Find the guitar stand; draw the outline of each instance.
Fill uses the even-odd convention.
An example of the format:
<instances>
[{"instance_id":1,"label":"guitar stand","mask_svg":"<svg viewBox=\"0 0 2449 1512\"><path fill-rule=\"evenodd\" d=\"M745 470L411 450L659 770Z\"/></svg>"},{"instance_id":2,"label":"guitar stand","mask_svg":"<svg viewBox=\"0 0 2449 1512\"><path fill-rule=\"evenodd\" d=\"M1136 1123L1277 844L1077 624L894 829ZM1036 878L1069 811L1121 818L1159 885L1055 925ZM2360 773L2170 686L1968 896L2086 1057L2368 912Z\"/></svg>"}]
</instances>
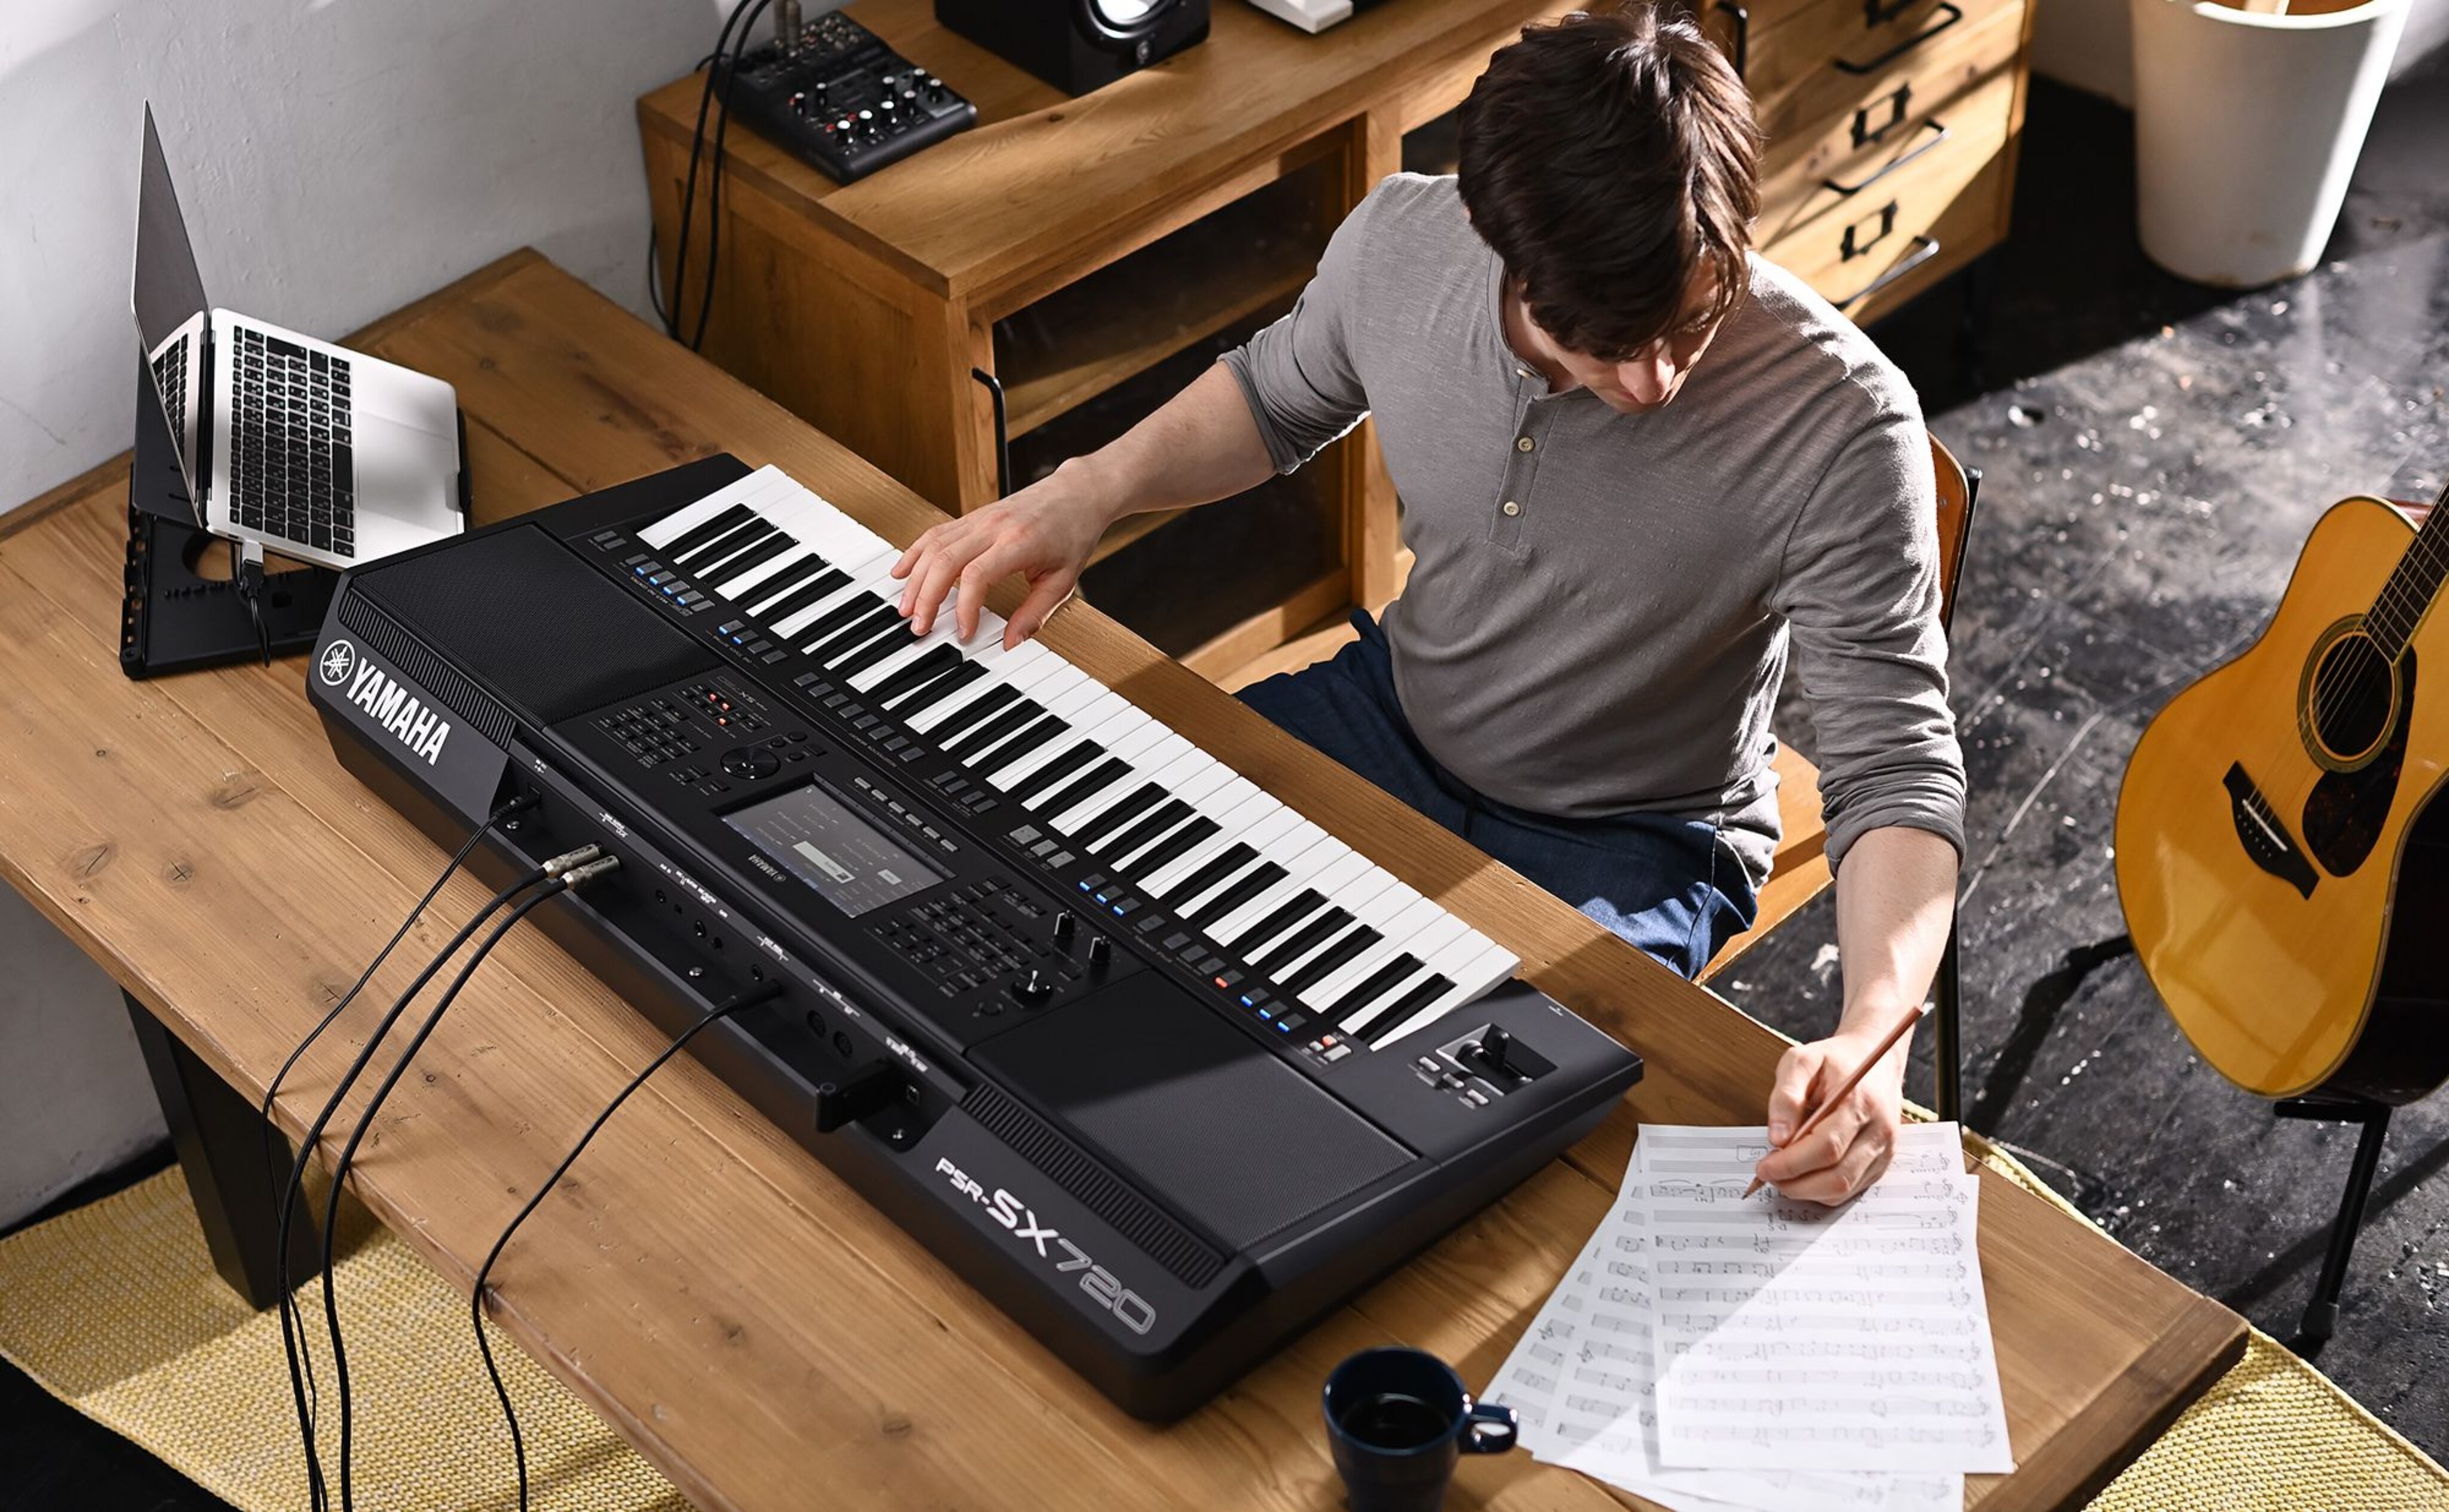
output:
<instances>
[{"instance_id":1,"label":"guitar stand","mask_svg":"<svg viewBox=\"0 0 2449 1512\"><path fill-rule=\"evenodd\" d=\"M2393 1111L2390 1105L2367 1099L2348 1097L2308 1097L2279 1101L2273 1109L2276 1117L2307 1120L2352 1122L2361 1126L2360 1137L2320 1274L2299 1326L2299 1338L2317 1346L2332 1337L2340 1311L2340 1299L2349 1260L2363 1219L2367 1199Z\"/></svg>"}]
</instances>

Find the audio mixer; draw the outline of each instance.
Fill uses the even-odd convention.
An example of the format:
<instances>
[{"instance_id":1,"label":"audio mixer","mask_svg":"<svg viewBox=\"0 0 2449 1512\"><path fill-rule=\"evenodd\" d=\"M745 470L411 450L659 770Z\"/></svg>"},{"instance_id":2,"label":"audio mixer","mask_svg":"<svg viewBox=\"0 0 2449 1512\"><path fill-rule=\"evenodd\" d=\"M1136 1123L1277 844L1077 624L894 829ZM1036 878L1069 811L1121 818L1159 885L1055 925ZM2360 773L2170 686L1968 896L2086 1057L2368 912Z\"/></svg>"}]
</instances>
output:
<instances>
[{"instance_id":1,"label":"audio mixer","mask_svg":"<svg viewBox=\"0 0 2449 1512\"><path fill-rule=\"evenodd\" d=\"M975 124L975 106L925 68L910 63L865 28L837 11L824 14L799 29L796 47L783 36L751 51L731 70L717 69L725 107L839 182L850 182Z\"/></svg>"}]
</instances>

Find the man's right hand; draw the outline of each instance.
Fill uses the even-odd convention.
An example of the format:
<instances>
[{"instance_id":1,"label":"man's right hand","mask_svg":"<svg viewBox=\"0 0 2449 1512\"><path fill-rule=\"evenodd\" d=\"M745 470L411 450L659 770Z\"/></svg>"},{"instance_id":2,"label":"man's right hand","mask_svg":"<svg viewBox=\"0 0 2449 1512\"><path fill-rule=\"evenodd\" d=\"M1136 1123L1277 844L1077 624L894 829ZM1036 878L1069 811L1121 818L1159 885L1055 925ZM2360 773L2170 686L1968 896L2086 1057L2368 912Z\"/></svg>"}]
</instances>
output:
<instances>
[{"instance_id":1,"label":"man's right hand","mask_svg":"<svg viewBox=\"0 0 2449 1512\"><path fill-rule=\"evenodd\" d=\"M1009 649L1032 637L1071 592L1113 513L1088 482L1089 468L1074 458L1048 477L994 504L930 528L902 554L892 574L907 583L898 606L916 635L927 634L952 594L959 640L966 642L975 636L988 587L1011 573L1020 573L1032 589L1006 624L1002 640Z\"/></svg>"}]
</instances>

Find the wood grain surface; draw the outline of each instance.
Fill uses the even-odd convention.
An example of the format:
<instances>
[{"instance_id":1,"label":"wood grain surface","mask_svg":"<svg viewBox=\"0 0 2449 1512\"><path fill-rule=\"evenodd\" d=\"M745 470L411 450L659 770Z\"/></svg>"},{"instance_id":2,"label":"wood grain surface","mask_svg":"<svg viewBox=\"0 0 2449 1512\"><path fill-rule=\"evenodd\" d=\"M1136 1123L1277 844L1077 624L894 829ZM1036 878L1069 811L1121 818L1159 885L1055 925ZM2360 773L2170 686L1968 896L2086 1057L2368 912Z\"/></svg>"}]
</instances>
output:
<instances>
[{"instance_id":1,"label":"wood grain surface","mask_svg":"<svg viewBox=\"0 0 2449 1512\"><path fill-rule=\"evenodd\" d=\"M1323 1372L1350 1349L1397 1338L1437 1350L1484 1382L1605 1208L1637 1121L1755 1122L1781 1043L1772 1033L1649 962L1562 904L1301 746L1093 611L1073 605L1047 632L1053 646L1519 952L1528 977L1645 1055L1648 1077L1594 1137L1182 1424L1157 1429L1124 1417L691 1060L677 1060L620 1113L511 1248L494 1276L508 1330L705 1507L1328 1508L1340 1504L1315 1405ZM99 469L0 525L0 872L222 1075L252 1097L438 871L443 853L338 769L304 697L299 661L129 683L115 661L125 468ZM519 253L376 325L358 344L452 380L468 412L478 520L497 518L722 450L786 471L900 541L940 517L918 498L530 253ZM353 1186L430 1264L463 1289L493 1235L594 1112L661 1043L654 1029L539 934L519 933L475 977L365 1141ZM2019 1474L1973 1480L1967 1500L1987 1509L2075 1506L2242 1351L2242 1321L2000 1178L1983 1177L1982 1254ZM1451 1506L1578 1509L1641 1502L1517 1455L1468 1461ZM414 945L299 1066L280 1104L296 1133L413 965ZM484 892L461 878L413 939L430 951ZM507 1443L477 1440L467 1450L511 1474ZM379 1432L387 1404L360 1402L364 1431Z\"/></svg>"}]
</instances>

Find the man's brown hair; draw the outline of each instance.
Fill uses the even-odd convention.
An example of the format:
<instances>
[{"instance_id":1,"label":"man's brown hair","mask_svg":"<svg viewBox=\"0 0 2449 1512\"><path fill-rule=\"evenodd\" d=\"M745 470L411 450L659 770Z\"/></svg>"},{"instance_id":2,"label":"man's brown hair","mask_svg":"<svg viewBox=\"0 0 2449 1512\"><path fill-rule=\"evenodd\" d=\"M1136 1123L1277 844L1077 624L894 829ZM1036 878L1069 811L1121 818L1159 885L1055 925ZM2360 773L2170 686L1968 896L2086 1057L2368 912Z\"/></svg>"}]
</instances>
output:
<instances>
[{"instance_id":1,"label":"man's brown hair","mask_svg":"<svg viewBox=\"0 0 2449 1512\"><path fill-rule=\"evenodd\" d=\"M1747 289L1746 254L1759 203L1757 170L1761 140L1745 86L1692 21L1647 2L1524 29L1521 38L1497 51L1459 109L1459 191L1475 230L1494 250L1539 326L1566 348L1601 360L1623 361L1680 324L1687 291L1703 269L1715 274L1712 322L1739 306Z\"/></svg>"}]
</instances>

